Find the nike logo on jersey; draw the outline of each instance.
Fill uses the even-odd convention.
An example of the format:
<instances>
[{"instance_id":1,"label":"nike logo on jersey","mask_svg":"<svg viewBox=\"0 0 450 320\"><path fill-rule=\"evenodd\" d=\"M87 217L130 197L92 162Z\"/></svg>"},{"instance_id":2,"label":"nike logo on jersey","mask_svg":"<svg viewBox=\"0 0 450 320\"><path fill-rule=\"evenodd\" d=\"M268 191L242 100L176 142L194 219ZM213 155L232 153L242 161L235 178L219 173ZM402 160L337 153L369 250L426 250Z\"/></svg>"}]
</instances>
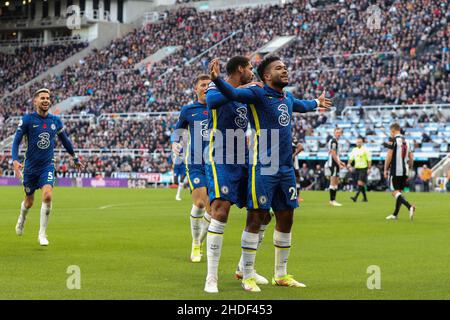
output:
<instances>
[{"instance_id":1,"label":"nike logo on jersey","mask_svg":"<svg viewBox=\"0 0 450 320\"><path fill-rule=\"evenodd\" d=\"M33 125L33 128L35 128L39 127L39 125Z\"/></svg>"}]
</instances>

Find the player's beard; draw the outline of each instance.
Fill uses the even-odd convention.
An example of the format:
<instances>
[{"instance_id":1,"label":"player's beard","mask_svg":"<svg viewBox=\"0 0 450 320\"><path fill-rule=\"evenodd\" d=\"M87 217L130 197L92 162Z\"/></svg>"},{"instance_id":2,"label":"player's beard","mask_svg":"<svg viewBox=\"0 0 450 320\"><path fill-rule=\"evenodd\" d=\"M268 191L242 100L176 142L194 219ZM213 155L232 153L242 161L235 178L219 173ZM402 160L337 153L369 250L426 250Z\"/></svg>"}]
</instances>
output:
<instances>
[{"instance_id":1,"label":"player's beard","mask_svg":"<svg viewBox=\"0 0 450 320\"><path fill-rule=\"evenodd\" d=\"M38 108L42 113L47 113L49 111L50 107L50 105L47 106L39 105Z\"/></svg>"},{"instance_id":2,"label":"player's beard","mask_svg":"<svg viewBox=\"0 0 450 320\"><path fill-rule=\"evenodd\" d=\"M282 89L289 85L289 82L282 81L281 78L282 77L279 77L272 82L273 86L277 87L278 88Z\"/></svg>"}]
</instances>

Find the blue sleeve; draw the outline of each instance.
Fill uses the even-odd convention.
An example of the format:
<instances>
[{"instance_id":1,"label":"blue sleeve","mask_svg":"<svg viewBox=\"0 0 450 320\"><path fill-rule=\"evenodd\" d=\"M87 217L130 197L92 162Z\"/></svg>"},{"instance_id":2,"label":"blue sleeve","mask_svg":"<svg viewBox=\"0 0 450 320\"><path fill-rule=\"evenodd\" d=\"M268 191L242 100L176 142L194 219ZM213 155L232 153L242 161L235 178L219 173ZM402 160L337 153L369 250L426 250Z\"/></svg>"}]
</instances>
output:
<instances>
[{"instance_id":1,"label":"blue sleeve","mask_svg":"<svg viewBox=\"0 0 450 320\"><path fill-rule=\"evenodd\" d=\"M225 97L231 100L249 104L253 103L257 103L261 100L257 92L256 88L260 87L249 88L237 89L230 85L226 81L219 77L219 78L215 79L214 82L219 90L222 92Z\"/></svg>"},{"instance_id":2,"label":"blue sleeve","mask_svg":"<svg viewBox=\"0 0 450 320\"><path fill-rule=\"evenodd\" d=\"M68 137L65 131L62 131L58 133L58 136L60 140L64 147L71 156L75 156L75 154L72 143Z\"/></svg>"},{"instance_id":3,"label":"blue sleeve","mask_svg":"<svg viewBox=\"0 0 450 320\"><path fill-rule=\"evenodd\" d=\"M214 83L211 83L206 93L206 100L207 104L210 109L214 109L219 107L231 101L223 95L217 88Z\"/></svg>"},{"instance_id":4,"label":"blue sleeve","mask_svg":"<svg viewBox=\"0 0 450 320\"><path fill-rule=\"evenodd\" d=\"M181 129L185 129L187 128L189 123L188 122L186 118L186 107L183 107L181 111L179 117L179 118L175 126L175 129L171 136L171 142L178 142L181 136L178 131Z\"/></svg>"},{"instance_id":5,"label":"blue sleeve","mask_svg":"<svg viewBox=\"0 0 450 320\"><path fill-rule=\"evenodd\" d=\"M186 119L186 113L185 108L183 108L180 113L179 118L175 126L175 129L183 129L187 128L188 124L188 121Z\"/></svg>"},{"instance_id":6,"label":"blue sleeve","mask_svg":"<svg viewBox=\"0 0 450 320\"><path fill-rule=\"evenodd\" d=\"M317 109L318 105L316 101L314 100L301 100L294 98L291 94L291 98L293 99L293 112L302 113L304 113L314 111Z\"/></svg>"},{"instance_id":7,"label":"blue sleeve","mask_svg":"<svg viewBox=\"0 0 450 320\"><path fill-rule=\"evenodd\" d=\"M16 133L13 141L12 150L12 161L19 160L19 147L24 135L28 134L28 120L26 116L24 116L20 122L16 131Z\"/></svg>"}]
</instances>

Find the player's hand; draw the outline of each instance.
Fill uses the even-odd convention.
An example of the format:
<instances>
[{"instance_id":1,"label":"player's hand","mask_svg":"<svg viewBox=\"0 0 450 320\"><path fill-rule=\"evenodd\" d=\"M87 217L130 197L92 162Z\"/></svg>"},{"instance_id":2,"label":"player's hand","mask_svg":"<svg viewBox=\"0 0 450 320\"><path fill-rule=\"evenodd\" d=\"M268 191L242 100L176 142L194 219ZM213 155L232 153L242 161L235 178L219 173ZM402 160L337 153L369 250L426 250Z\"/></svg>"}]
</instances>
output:
<instances>
[{"instance_id":1,"label":"player's hand","mask_svg":"<svg viewBox=\"0 0 450 320\"><path fill-rule=\"evenodd\" d=\"M85 168L85 163L78 158L79 157L74 157L73 159L75 167L76 167L78 171L80 171Z\"/></svg>"},{"instance_id":2,"label":"player's hand","mask_svg":"<svg viewBox=\"0 0 450 320\"><path fill-rule=\"evenodd\" d=\"M263 82L253 81L255 82L250 82L250 83L239 86L238 88L248 88L248 87L256 85L257 86L261 88L265 87Z\"/></svg>"},{"instance_id":3,"label":"player's hand","mask_svg":"<svg viewBox=\"0 0 450 320\"><path fill-rule=\"evenodd\" d=\"M339 163L341 169L344 169L346 167L345 163L341 161L340 164Z\"/></svg>"},{"instance_id":4,"label":"player's hand","mask_svg":"<svg viewBox=\"0 0 450 320\"><path fill-rule=\"evenodd\" d=\"M172 149L173 153L177 156L179 156L181 151L182 147L181 143L175 142L172 145Z\"/></svg>"},{"instance_id":5,"label":"player's hand","mask_svg":"<svg viewBox=\"0 0 450 320\"><path fill-rule=\"evenodd\" d=\"M16 178L22 179L23 177L22 172L23 166L19 161L15 160L14 159L13 164L14 170Z\"/></svg>"},{"instance_id":6,"label":"player's hand","mask_svg":"<svg viewBox=\"0 0 450 320\"><path fill-rule=\"evenodd\" d=\"M317 107L323 109L327 109L331 108L332 104L332 101L329 99L325 97L325 91L321 92L323 93L316 99L319 101L319 106Z\"/></svg>"},{"instance_id":7,"label":"player's hand","mask_svg":"<svg viewBox=\"0 0 450 320\"><path fill-rule=\"evenodd\" d=\"M219 59L216 58L211 61L209 65L209 71L211 79L212 80L214 80L218 78L220 74L220 63Z\"/></svg>"}]
</instances>

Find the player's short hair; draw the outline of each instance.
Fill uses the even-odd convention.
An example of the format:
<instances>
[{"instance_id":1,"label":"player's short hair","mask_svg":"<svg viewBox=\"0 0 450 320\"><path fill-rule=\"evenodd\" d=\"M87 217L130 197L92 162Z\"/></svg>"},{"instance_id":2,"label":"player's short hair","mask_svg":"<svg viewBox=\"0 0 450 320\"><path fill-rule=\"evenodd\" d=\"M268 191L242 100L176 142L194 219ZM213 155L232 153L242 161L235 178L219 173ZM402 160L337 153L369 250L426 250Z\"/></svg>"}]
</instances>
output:
<instances>
[{"instance_id":1,"label":"player's short hair","mask_svg":"<svg viewBox=\"0 0 450 320\"><path fill-rule=\"evenodd\" d=\"M50 94L50 90L46 88L40 88L42 89L38 89L34 94L34 98L35 98L41 93L46 93Z\"/></svg>"},{"instance_id":2,"label":"player's short hair","mask_svg":"<svg viewBox=\"0 0 450 320\"><path fill-rule=\"evenodd\" d=\"M365 139L363 136L359 136L355 139L359 139L363 141L364 143Z\"/></svg>"},{"instance_id":3,"label":"player's short hair","mask_svg":"<svg viewBox=\"0 0 450 320\"><path fill-rule=\"evenodd\" d=\"M227 62L226 67L226 71L228 75L230 75L238 70L239 65L240 66L244 68L248 66L250 62L250 61L247 57L243 56L234 56Z\"/></svg>"},{"instance_id":4,"label":"player's short hair","mask_svg":"<svg viewBox=\"0 0 450 320\"><path fill-rule=\"evenodd\" d=\"M390 126L390 130L401 131L401 125L400 127L399 123L392 123Z\"/></svg>"},{"instance_id":5,"label":"player's short hair","mask_svg":"<svg viewBox=\"0 0 450 320\"><path fill-rule=\"evenodd\" d=\"M334 132L339 131L341 131L342 133L343 129L344 128L339 127L335 127L334 130Z\"/></svg>"},{"instance_id":6,"label":"player's short hair","mask_svg":"<svg viewBox=\"0 0 450 320\"><path fill-rule=\"evenodd\" d=\"M195 79L194 86L198 86L196 85L200 82L198 81L207 80L211 80L210 76L207 74L199 74Z\"/></svg>"},{"instance_id":7,"label":"player's short hair","mask_svg":"<svg viewBox=\"0 0 450 320\"><path fill-rule=\"evenodd\" d=\"M276 61L280 61L281 59L277 56L268 56L264 58L258 66L257 69L257 73L260 79L264 82L264 75L268 66L272 63Z\"/></svg>"}]
</instances>

